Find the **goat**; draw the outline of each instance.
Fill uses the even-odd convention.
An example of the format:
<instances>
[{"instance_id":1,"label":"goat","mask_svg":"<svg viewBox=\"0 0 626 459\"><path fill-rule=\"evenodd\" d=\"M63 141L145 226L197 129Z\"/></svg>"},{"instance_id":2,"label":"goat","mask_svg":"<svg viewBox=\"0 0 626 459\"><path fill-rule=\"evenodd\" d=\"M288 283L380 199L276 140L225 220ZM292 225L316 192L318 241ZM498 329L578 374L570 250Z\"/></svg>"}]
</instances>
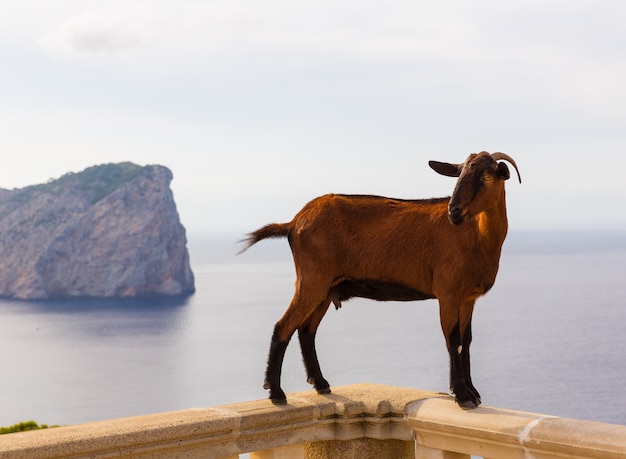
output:
<instances>
[{"instance_id":1,"label":"goat","mask_svg":"<svg viewBox=\"0 0 626 459\"><path fill-rule=\"evenodd\" d=\"M270 224L248 234L242 252L263 239L286 237L291 247L296 273L295 293L289 307L274 327L267 365L264 385L273 404L286 404L286 397L280 383L283 358L292 335L297 330L308 381L321 394L330 393L330 386L320 369L315 346L316 330L332 302L338 310L342 302L356 296L385 302L438 299L441 325L450 358L450 389L461 409L471 409L481 404L481 397L471 381L470 364L471 322L475 301L493 287L498 269L501 250L508 229L504 182L511 177L507 164L497 161L505 160L514 166L521 184L521 177L515 161L507 154L482 152L470 155L462 165L429 161L429 166L439 174L458 178L452 197L418 200L403 200L377 196L328 194L312 200L288 223Z\"/></svg>"}]
</instances>

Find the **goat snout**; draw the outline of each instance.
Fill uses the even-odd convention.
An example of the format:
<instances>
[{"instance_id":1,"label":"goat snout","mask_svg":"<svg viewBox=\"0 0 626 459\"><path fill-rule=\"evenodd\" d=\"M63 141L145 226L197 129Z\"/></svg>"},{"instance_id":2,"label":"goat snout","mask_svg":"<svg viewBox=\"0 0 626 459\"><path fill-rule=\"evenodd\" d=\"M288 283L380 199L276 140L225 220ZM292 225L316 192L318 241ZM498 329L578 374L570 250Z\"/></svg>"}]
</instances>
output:
<instances>
[{"instance_id":1,"label":"goat snout","mask_svg":"<svg viewBox=\"0 0 626 459\"><path fill-rule=\"evenodd\" d=\"M466 212L465 208L458 206L450 206L448 210L448 217L450 222L455 225L460 225L464 220L465 216L467 212Z\"/></svg>"}]
</instances>

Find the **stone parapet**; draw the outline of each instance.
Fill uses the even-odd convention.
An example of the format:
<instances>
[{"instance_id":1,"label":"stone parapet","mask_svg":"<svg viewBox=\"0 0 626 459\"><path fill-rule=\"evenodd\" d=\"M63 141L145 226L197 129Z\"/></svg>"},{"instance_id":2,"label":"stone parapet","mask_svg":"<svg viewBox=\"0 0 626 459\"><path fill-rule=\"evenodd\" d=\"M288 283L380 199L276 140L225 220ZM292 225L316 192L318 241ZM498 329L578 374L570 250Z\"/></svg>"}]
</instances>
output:
<instances>
[{"instance_id":1,"label":"stone parapet","mask_svg":"<svg viewBox=\"0 0 626 459\"><path fill-rule=\"evenodd\" d=\"M335 387L330 395L319 395L313 391L288 394L288 406L274 406L267 400L238 403L216 407L155 414L0 436L0 457L20 459L95 458L235 458L242 453L250 453L250 459L275 459L332 457L345 459L371 457L444 459L449 458L468 458L473 455L491 458L548 458L565 457L588 458L626 458L626 426L622 426L573 420L493 408L479 408L469 411L460 410L450 396L434 392L369 384Z\"/></svg>"}]
</instances>

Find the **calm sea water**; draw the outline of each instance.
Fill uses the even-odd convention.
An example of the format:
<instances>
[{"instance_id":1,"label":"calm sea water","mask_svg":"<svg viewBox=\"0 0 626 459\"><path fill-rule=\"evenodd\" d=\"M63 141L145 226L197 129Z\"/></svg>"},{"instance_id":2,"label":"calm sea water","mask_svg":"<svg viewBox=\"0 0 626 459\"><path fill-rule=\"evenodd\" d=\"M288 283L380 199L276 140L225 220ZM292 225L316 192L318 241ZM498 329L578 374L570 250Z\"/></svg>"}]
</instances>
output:
<instances>
[{"instance_id":1,"label":"calm sea water","mask_svg":"<svg viewBox=\"0 0 626 459\"><path fill-rule=\"evenodd\" d=\"M266 241L236 258L238 236L210 237L190 235L190 250L198 293L184 300L105 301L85 300L42 302L0 301L0 426L31 419L48 424L68 424L265 398L267 394L261 386L272 327L289 303L293 290L294 271L286 241ZM626 233L511 233L505 245L498 279L490 294L478 300L473 325L472 369L475 383L487 405L626 425ZM439 325L437 302L383 303L357 299L346 303L339 312L331 308L318 331L318 353L325 376L334 386L366 382L444 391L448 388L448 359ZM283 369L285 391L308 390L296 338L289 348Z\"/></svg>"}]
</instances>

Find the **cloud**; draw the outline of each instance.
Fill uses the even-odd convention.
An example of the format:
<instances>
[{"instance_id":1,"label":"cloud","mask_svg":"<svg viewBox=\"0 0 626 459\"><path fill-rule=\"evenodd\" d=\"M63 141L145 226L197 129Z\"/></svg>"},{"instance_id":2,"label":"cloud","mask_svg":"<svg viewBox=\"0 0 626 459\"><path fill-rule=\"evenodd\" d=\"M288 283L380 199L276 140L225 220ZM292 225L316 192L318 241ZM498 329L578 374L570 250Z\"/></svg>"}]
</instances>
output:
<instances>
[{"instance_id":1,"label":"cloud","mask_svg":"<svg viewBox=\"0 0 626 459\"><path fill-rule=\"evenodd\" d=\"M80 57L101 57L105 56L112 57L122 55L138 49L154 46L157 41L157 23L153 20L146 20L139 9L134 8L115 12L107 11L95 11L76 15L67 19L61 24L49 30L42 36L40 43L51 54L67 58Z\"/></svg>"},{"instance_id":2,"label":"cloud","mask_svg":"<svg viewBox=\"0 0 626 459\"><path fill-rule=\"evenodd\" d=\"M48 27L39 40L40 45L49 53L66 58L112 58L154 54L158 58L166 60L174 55L180 54L186 57L197 52L212 52L229 49L238 43L248 46L255 42L254 31L262 21L261 15L241 5L233 5L229 2L221 1L206 3L202 2L161 0L149 2L109 2L106 8L78 11L69 11L63 20Z\"/></svg>"}]
</instances>

